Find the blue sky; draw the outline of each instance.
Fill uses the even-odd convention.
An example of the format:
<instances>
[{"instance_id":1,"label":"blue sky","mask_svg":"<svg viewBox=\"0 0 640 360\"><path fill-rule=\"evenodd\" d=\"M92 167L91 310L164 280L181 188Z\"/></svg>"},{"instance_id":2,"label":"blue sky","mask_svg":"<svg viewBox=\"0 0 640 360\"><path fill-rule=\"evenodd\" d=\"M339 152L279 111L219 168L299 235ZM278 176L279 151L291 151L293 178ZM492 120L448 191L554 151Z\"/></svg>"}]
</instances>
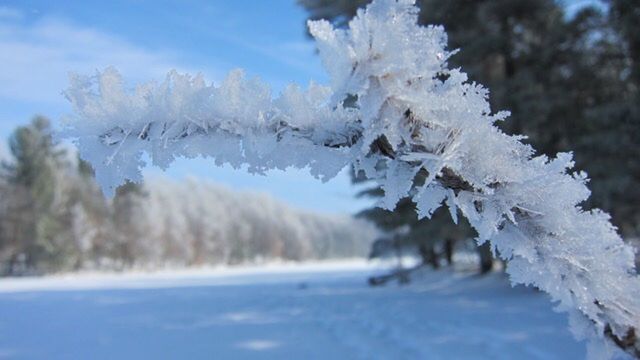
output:
<instances>
[{"instance_id":1,"label":"blue sky","mask_svg":"<svg viewBox=\"0 0 640 360\"><path fill-rule=\"evenodd\" d=\"M26 123L34 114L42 114L58 121L71 110L61 93L66 86L69 72L89 73L114 65L132 84L161 78L171 69L193 73L202 72L209 81L219 82L229 70L240 67L245 69L249 76L259 76L279 92L289 81L305 85L312 79L322 83L327 81L312 42L305 35L305 11L292 0L244 0L224 1L184 0L180 1L152 0L69 1L65 0L0 0L0 114L0 139L4 140L16 126ZM237 189L267 192L297 207L325 212L353 213L371 204L370 200L354 199L356 189L352 187L346 172L324 185L302 170L271 172L267 177L250 175L243 171L215 167L210 160L180 160L166 172L173 178L192 176L207 178ZM563 0L569 14L583 6L599 2L595 0ZM0 140L0 156L7 151L5 142ZM159 170L149 169L148 173L156 175Z\"/></svg>"},{"instance_id":2,"label":"blue sky","mask_svg":"<svg viewBox=\"0 0 640 360\"><path fill-rule=\"evenodd\" d=\"M67 85L68 72L90 73L113 64L133 83L162 78L171 68L192 73L202 72L209 81L218 82L233 68L244 68L249 76L259 76L279 92L289 81L306 85L311 80L326 82L327 78L315 53L313 43L305 35L305 12L293 0L173 1L132 0L128 1L12 1L0 0L0 124L0 137L4 140L16 126L26 123L35 114L45 115L57 121L71 110L61 93ZM266 192L297 207L324 212L352 213L372 203L368 200L357 200L346 172L326 184L322 184L302 170L274 171L265 176L257 176L228 168L217 168L208 160L180 160L167 171L172 178L195 176L210 179L236 189ZM158 170L148 169L150 176L158 175Z\"/></svg>"}]
</instances>

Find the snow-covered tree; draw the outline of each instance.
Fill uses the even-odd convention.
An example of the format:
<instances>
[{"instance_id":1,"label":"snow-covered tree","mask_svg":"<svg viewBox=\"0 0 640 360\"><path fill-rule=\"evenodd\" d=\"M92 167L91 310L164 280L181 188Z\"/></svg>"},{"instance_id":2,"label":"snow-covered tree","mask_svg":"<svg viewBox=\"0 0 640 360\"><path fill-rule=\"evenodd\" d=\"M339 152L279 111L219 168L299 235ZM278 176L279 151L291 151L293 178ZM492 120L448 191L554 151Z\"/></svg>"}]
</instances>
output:
<instances>
[{"instance_id":1,"label":"snow-covered tree","mask_svg":"<svg viewBox=\"0 0 640 360\"><path fill-rule=\"evenodd\" d=\"M494 125L508 117L508 112L491 113L487 90L478 84L468 82L464 71L447 67L447 59L454 53L446 49L447 38L443 27L416 25L417 10L412 0L377 0L356 15L346 30L336 30L325 20L308 23L332 82L329 87L312 84L305 91L292 84L278 97L272 97L269 87L257 79L246 79L241 71L233 71L220 86L209 85L201 78L171 72L164 82L144 84L129 92L117 71L111 68L94 76L74 76L66 93L75 108L64 136L75 138L83 158L94 164L98 180L108 194L126 180L140 181L144 153L158 166L167 167L175 157L213 157L217 164L248 165L249 171L261 173L269 169L306 168L321 180L330 179L348 164L377 181L385 192L379 206L392 210L400 198L411 196L420 217L430 217L437 208L446 203L454 222L462 213L477 232L478 245L490 240L492 248L509 261L507 270L513 283L531 284L549 293L560 309L569 312L574 334L590 339L591 355L611 357L618 346L640 357L640 342L634 334L640 326L640 283L635 270L633 249L623 243L605 212L583 210L579 205L589 197L586 173L569 173L573 165L571 153L559 153L555 159L534 155L534 150L520 141L523 137L506 135ZM414 180L419 173L426 179L413 190Z\"/></svg>"},{"instance_id":2,"label":"snow-covered tree","mask_svg":"<svg viewBox=\"0 0 640 360\"><path fill-rule=\"evenodd\" d=\"M137 191L118 191L120 204L114 204L114 212L123 214L116 217L113 232L116 237L115 246L122 246L122 251L114 256L114 260L130 261L124 265L138 267L187 266L213 264L233 264L262 261L325 259L363 256L377 232L372 224L343 215L330 215L311 213L293 209L265 194L241 193L232 191L218 185L195 179L180 182L163 179L148 180Z\"/></svg>"}]
</instances>

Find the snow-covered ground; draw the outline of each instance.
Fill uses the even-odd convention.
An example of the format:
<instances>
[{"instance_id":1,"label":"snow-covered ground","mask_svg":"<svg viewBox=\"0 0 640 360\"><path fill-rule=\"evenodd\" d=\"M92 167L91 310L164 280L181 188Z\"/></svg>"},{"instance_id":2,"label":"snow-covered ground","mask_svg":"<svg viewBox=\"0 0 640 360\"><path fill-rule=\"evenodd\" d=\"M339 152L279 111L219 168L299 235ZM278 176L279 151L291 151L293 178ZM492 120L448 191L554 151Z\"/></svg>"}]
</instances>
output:
<instances>
[{"instance_id":1,"label":"snow-covered ground","mask_svg":"<svg viewBox=\"0 0 640 360\"><path fill-rule=\"evenodd\" d=\"M402 287L393 284L380 288L369 288L365 278L375 270L362 262L296 266L282 265L263 268L217 269L114 275L89 274L35 279L0 279L0 358L21 359L390 359L580 359L585 357L585 345L575 341L567 330L566 315L554 313L546 295L524 288L511 289L503 275L496 274L481 278L445 271L425 273L420 279Z\"/></svg>"}]
</instances>

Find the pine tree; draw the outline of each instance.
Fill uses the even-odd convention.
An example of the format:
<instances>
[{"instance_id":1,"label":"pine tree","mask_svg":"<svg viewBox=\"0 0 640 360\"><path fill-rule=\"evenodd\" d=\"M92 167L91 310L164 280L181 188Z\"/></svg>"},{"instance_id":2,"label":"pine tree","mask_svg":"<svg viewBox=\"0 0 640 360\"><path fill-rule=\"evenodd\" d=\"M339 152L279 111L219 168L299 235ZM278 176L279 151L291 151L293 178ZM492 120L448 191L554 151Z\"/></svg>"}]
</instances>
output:
<instances>
[{"instance_id":1,"label":"pine tree","mask_svg":"<svg viewBox=\"0 0 640 360\"><path fill-rule=\"evenodd\" d=\"M145 224L143 217L143 206L142 202L147 195L142 186L129 182L119 187L113 200L112 205L112 220L115 231L111 242L107 251L109 258L115 260L118 268L130 268L134 266L136 261L140 261L149 253L140 249L141 243L144 239L146 235L143 228ZM156 220L164 221L162 218ZM155 245L162 246L160 243Z\"/></svg>"},{"instance_id":2,"label":"pine tree","mask_svg":"<svg viewBox=\"0 0 640 360\"><path fill-rule=\"evenodd\" d=\"M50 122L45 117L36 117L30 125L18 128L11 137L9 143L13 161L3 163L4 176L14 192L14 197L12 213L15 228L14 241L20 241L14 255L23 259L28 268L38 272L56 270L70 266L67 262L74 250L60 235L63 228L58 207L60 196L58 183L61 179L59 170L63 165L64 152L57 147L51 136Z\"/></svg>"},{"instance_id":3,"label":"pine tree","mask_svg":"<svg viewBox=\"0 0 640 360\"><path fill-rule=\"evenodd\" d=\"M473 236L473 232L467 221L463 219L457 224L453 223L450 214L444 209L438 209L430 219L423 218L419 219L415 210L415 205L409 197L401 199L393 211L377 207L365 209L357 215L372 221L382 230L394 239L380 239L393 242L393 246L387 249L391 251L398 247L407 248L420 256L423 264L438 268L443 258L449 266L453 264L453 251L455 244L469 239ZM488 244L477 248L480 259L480 273L488 273L493 267L493 258ZM360 192L358 196L364 196L378 198L384 196L381 187L371 187ZM352 171L352 180L358 184L364 181L362 174L356 176ZM372 254L378 256L378 251L372 248ZM407 231L398 232L402 227L407 227Z\"/></svg>"}]
</instances>

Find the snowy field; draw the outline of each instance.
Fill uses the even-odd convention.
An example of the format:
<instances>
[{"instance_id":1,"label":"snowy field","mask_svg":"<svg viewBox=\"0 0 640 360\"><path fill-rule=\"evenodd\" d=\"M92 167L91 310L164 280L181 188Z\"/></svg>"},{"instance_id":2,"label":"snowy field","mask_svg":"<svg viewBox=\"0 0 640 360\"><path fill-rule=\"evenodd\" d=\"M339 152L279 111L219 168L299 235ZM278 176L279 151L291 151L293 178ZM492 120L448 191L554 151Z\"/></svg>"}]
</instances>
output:
<instances>
[{"instance_id":1,"label":"snowy field","mask_svg":"<svg viewBox=\"0 0 640 360\"><path fill-rule=\"evenodd\" d=\"M0 279L0 358L17 359L540 359L582 359L585 355L585 345L574 340L568 331L566 315L554 313L546 295L524 288L510 288L504 275L496 274L481 278L444 271L427 273L408 286L400 287L394 284L379 289L366 286L366 277L376 270L363 263L350 263L258 268L179 271L150 274L102 275L89 274L38 279Z\"/></svg>"}]
</instances>

